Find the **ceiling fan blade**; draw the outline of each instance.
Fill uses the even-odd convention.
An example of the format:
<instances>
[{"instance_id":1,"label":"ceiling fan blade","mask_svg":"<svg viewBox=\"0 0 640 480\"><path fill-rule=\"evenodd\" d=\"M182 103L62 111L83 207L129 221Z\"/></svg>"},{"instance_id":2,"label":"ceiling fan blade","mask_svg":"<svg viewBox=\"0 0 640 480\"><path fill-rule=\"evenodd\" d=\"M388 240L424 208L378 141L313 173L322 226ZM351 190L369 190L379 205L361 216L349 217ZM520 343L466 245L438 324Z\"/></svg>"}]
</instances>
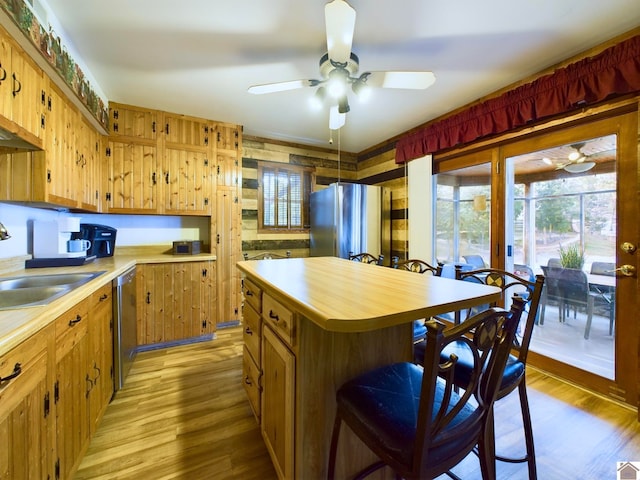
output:
<instances>
[{"instance_id":1,"label":"ceiling fan blade","mask_svg":"<svg viewBox=\"0 0 640 480\"><path fill-rule=\"evenodd\" d=\"M346 113L339 113L337 105L330 107L329 129L333 130L337 130L344 126L346 121Z\"/></svg>"},{"instance_id":2,"label":"ceiling fan blade","mask_svg":"<svg viewBox=\"0 0 640 480\"><path fill-rule=\"evenodd\" d=\"M327 43L327 47L329 58L335 62L344 63L348 62L350 58L355 24L356 11L344 0L335 0L325 5L325 16Z\"/></svg>"},{"instance_id":3,"label":"ceiling fan blade","mask_svg":"<svg viewBox=\"0 0 640 480\"><path fill-rule=\"evenodd\" d=\"M433 72L425 71L419 72L379 71L377 72L369 72L366 81L367 86L387 88L412 89L425 89L431 86L435 81L435 76Z\"/></svg>"},{"instance_id":4,"label":"ceiling fan blade","mask_svg":"<svg viewBox=\"0 0 640 480\"><path fill-rule=\"evenodd\" d=\"M303 79L305 80L297 80L273 83L257 85L252 86L248 88L248 92L254 94L261 94L272 93L296 89L314 86L318 84L318 80Z\"/></svg>"}]
</instances>

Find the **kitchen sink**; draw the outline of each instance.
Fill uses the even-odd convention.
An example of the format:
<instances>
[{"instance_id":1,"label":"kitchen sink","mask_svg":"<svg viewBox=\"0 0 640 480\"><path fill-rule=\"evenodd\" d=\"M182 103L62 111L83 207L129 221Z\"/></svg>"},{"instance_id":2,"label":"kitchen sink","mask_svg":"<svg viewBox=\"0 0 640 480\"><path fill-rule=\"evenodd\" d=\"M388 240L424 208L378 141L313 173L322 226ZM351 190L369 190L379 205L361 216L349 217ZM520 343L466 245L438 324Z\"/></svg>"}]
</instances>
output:
<instances>
[{"instance_id":1,"label":"kitchen sink","mask_svg":"<svg viewBox=\"0 0 640 480\"><path fill-rule=\"evenodd\" d=\"M0 278L0 290L10 290L35 287L43 287L61 285L81 285L100 275L105 272L86 272L84 273L54 274Z\"/></svg>"},{"instance_id":2,"label":"kitchen sink","mask_svg":"<svg viewBox=\"0 0 640 480\"><path fill-rule=\"evenodd\" d=\"M0 278L0 310L41 306L45 305L104 273L104 271L92 272L57 274L36 275L13 277Z\"/></svg>"}]
</instances>

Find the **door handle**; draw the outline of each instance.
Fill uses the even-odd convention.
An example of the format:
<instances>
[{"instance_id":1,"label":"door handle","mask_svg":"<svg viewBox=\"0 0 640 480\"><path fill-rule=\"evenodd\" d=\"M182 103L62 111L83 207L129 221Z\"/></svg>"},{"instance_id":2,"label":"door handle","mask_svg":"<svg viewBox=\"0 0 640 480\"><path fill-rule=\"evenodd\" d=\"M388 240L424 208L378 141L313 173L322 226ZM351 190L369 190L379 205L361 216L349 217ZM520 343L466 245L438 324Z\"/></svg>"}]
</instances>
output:
<instances>
[{"instance_id":1,"label":"door handle","mask_svg":"<svg viewBox=\"0 0 640 480\"><path fill-rule=\"evenodd\" d=\"M636 268L633 265L625 264L613 270L607 271L607 273L615 273L619 272L624 276L630 277L634 276L636 272Z\"/></svg>"}]
</instances>

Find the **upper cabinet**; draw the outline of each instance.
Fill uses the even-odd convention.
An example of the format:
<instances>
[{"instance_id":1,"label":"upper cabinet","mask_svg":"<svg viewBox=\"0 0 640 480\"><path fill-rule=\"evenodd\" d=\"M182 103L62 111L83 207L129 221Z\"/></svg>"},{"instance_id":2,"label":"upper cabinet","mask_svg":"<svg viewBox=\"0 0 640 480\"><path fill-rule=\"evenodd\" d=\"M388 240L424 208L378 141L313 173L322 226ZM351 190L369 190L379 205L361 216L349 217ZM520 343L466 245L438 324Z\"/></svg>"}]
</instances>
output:
<instances>
[{"instance_id":1,"label":"upper cabinet","mask_svg":"<svg viewBox=\"0 0 640 480\"><path fill-rule=\"evenodd\" d=\"M43 72L13 41L9 35L0 27L0 119L4 127L29 141L39 147L45 131L41 116L42 110L42 94Z\"/></svg>"},{"instance_id":2,"label":"upper cabinet","mask_svg":"<svg viewBox=\"0 0 640 480\"><path fill-rule=\"evenodd\" d=\"M133 140L155 142L157 137L158 121L158 111L133 106L111 103L109 108L110 128L110 137L126 137Z\"/></svg>"},{"instance_id":3,"label":"upper cabinet","mask_svg":"<svg viewBox=\"0 0 640 480\"><path fill-rule=\"evenodd\" d=\"M215 212L214 208L217 186L226 186L238 188L240 175L239 156L241 141L239 125L219 123L209 120L115 103L110 103L111 133L106 151L107 156L108 182L106 201L110 213L154 213L176 215L211 215Z\"/></svg>"}]
</instances>

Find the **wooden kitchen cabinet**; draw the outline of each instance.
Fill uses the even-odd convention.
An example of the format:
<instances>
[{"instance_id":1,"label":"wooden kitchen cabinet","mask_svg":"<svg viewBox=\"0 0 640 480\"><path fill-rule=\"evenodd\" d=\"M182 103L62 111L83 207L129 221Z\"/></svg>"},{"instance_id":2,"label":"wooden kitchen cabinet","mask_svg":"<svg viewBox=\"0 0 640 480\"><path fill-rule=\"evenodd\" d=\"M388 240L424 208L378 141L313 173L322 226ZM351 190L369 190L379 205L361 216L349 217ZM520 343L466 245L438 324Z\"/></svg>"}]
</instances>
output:
<instances>
[{"instance_id":1,"label":"wooden kitchen cabinet","mask_svg":"<svg viewBox=\"0 0 640 480\"><path fill-rule=\"evenodd\" d=\"M133 142L121 142L110 139L106 150L109 188L106 194L106 202L109 213L123 213L146 214L159 213L158 188L159 173L157 162L157 146Z\"/></svg>"},{"instance_id":2,"label":"wooden kitchen cabinet","mask_svg":"<svg viewBox=\"0 0 640 480\"><path fill-rule=\"evenodd\" d=\"M79 192L79 198L80 208L87 211L98 212L102 211L103 184L102 180L103 174L103 168L104 136L94 129L85 118L79 115L80 133L77 144L78 152L77 158L79 171L79 183L82 187Z\"/></svg>"},{"instance_id":3,"label":"wooden kitchen cabinet","mask_svg":"<svg viewBox=\"0 0 640 480\"><path fill-rule=\"evenodd\" d=\"M0 155L0 163L2 170L7 172L6 181L0 184L0 199L9 201L30 202L73 208L80 208L90 211L98 211L100 203L98 199L102 159L101 136L68 101L62 92L52 83L47 82L46 88L42 91L44 106L42 117L46 128L44 139L45 151L30 151L12 154Z\"/></svg>"},{"instance_id":4,"label":"wooden kitchen cabinet","mask_svg":"<svg viewBox=\"0 0 640 480\"><path fill-rule=\"evenodd\" d=\"M55 442L55 423L51 388L52 380L49 374L50 356L49 342L53 337L53 325L42 330L4 355L0 356L0 434L0 479L15 480L40 479L54 478L54 466L53 453Z\"/></svg>"},{"instance_id":5,"label":"wooden kitchen cabinet","mask_svg":"<svg viewBox=\"0 0 640 480\"><path fill-rule=\"evenodd\" d=\"M89 400L92 384L92 379L87 368L88 362L88 320L89 300L84 300L56 319L55 324L56 379L54 389L54 399L56 415L56 447L57 457L56 466L60 478L67 479L75 469L90 438L90 431L88 418Z\"/></svg>"},{"instance_id":6,"label":"wooden kitchen cabinet","mask_svg":"<svg viewBox=\"0 0 640 480\"><path fill-rule=\"evenodd\" d=\"M210 260L174 263L146 264L137 265L138 329L138 345L152 344L170 342L212 334L216 329L215 314L216 295L215 276L216 264Z\"/></svg>"},{"instance_id":7,"label":"wooden kitchen cabinet","mask_svg":"<svg viewBox=\"0 0 640 480\"><path fill-rule=\"evenodd\" d=\"M128 140L149 141L155 142L157 138L157 132L159 124L159 112L155 110L110 102L109 108L110 126L110 137L124 137Z\"/></svg>"},{"instance_id":8,"label":"wooden kitchen cabinet","mask_svg":"<svg viewBox=\"0 0 640 480\"><path fill-rule=\"evenodd\" d=\"M94 433L112 397L114 390L113 350L113 311L112 307L113 293L112 284L108 283L91 295L89 299L89 352L87 368L92 384L89 399L89 422L90 434Z\"/></svg>"},{"instance_id":9,"label":"wooden kitchen cabinet","mask_svg":"<svg viewBox=\"0 0 640 480\"><path fill-rule=\"evenodd\" d=\"M0 80L0 115L13 122L36 138L41 139L44 134L41 116L42 108L43 72L19 46L15 44L6 31L0 27Z\"/></svg>"},{"instance_id":10,"label":"wooden kitchen cabinet","mask_svg":"<svg viewBox=\"0 0 640 480\"><path fill-rule=\"evenodd\" d=\"M284 479L294 478L294 426L295 404L295 357L282 339L276 334L266 323L263 327L262 356L262 407L261 428L263 437L279 478Z\"/></svg>"},{"instance_id":11,"label":"wooden kitchen cabinet","mask_svg":"<svg viewBox=\"0 0 640 480\"><path fill-rule=\"evenodd\" d=\"M261 314L262 304L262 290L249 280L244 278L243 283L243 294L245 300L243 306L243 339L244 343L243 354L243 386L248 396L254 414L259 424L261 417L261 380L262 324Z\"/></svg>"},{"instance_id":12,"label":"wooden kitchen cabinet","mask_svg":"<svg viewBox=\"0 0 640 480\"><path fill-rule=\"evenodd\" d=\"M163 208L165 213L171 215L189 214L206 215L211 214L213 196L212 183L212 168L208 153L204 151L193 150L182 147L177 148L166 146L164 150L162 177L164 196Z\"/></svg>"},{"instance_id":13,"label":"wooden kitchen cabinet","mask_svg":"<svg viewBox=\"0 0 640 480\"><path fill-rule=\"evenodd\" d=\"M216 195L216 213L212 219L213 223L211 231L215 233L214 242L216 257L218 290L217 319L219 324L225 324L239 321L240 316L241 284L240 274L236 267L237 261L241 260L241 202L238 188L218 187Z\"/></svg>"}]
</instances>

